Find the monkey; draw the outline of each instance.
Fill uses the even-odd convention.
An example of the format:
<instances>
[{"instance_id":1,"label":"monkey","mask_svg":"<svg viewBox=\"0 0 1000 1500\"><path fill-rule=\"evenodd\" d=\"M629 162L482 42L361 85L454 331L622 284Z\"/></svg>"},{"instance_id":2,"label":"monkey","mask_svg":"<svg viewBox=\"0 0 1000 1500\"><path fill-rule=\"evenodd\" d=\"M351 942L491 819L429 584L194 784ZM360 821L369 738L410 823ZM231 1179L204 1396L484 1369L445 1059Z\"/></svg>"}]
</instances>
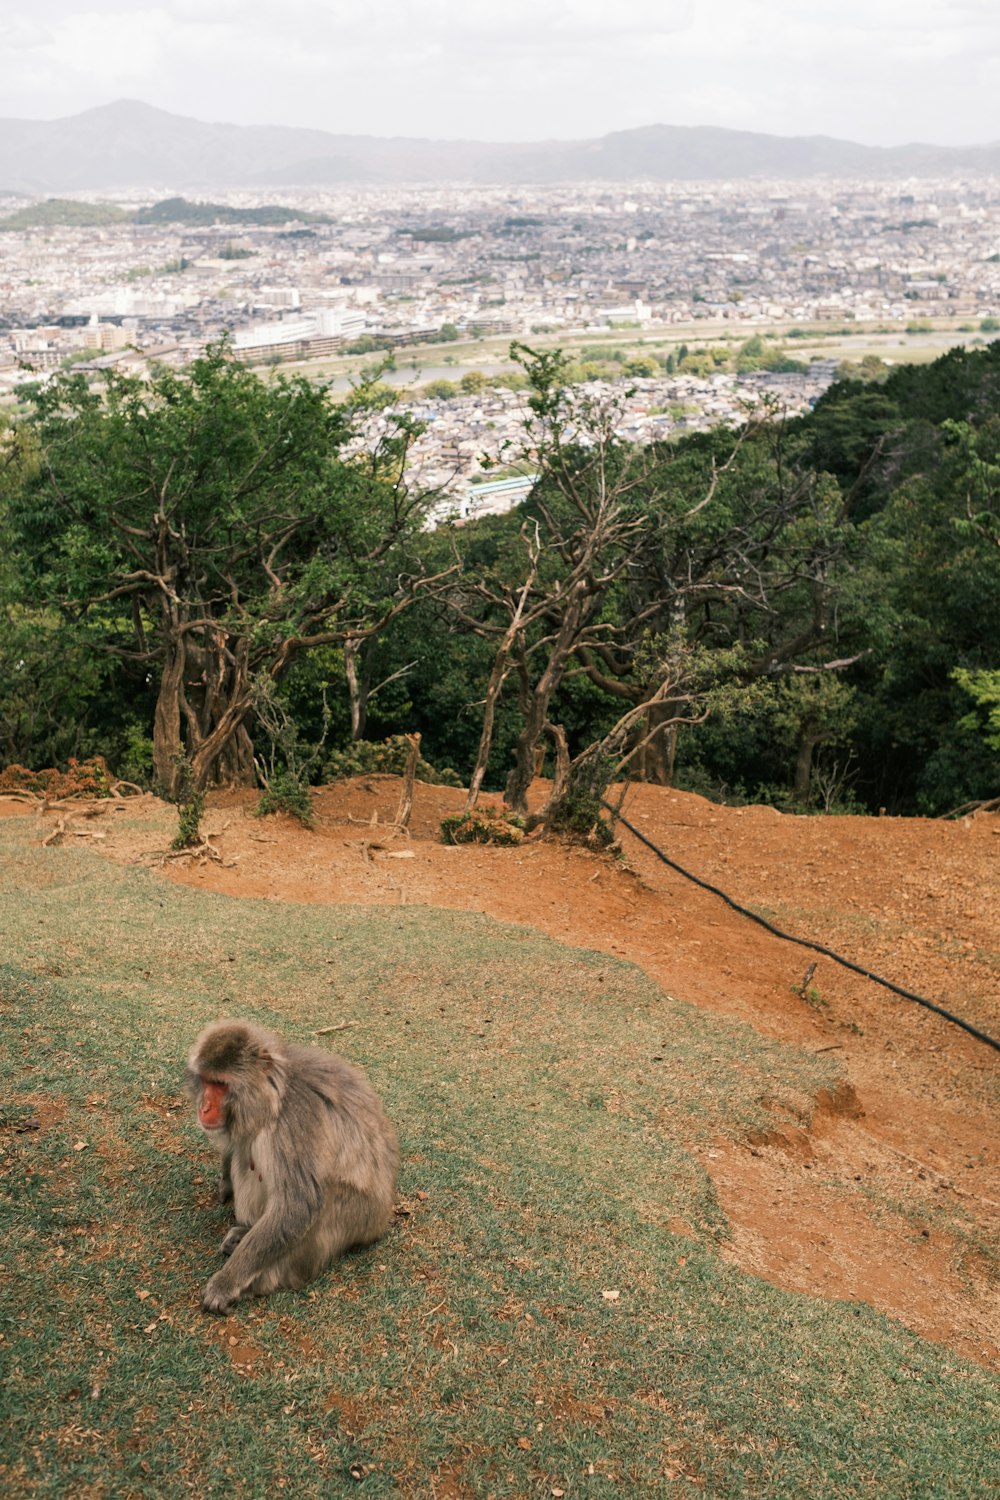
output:
<instances>
[{"instance_id":1,"label":"monkey","mask_svg":"<svg viewBox=\"0 0 1000 1500\"><path fill-rule=\"evenodd\" d=\"M280 1288L299 1289L320 1275L340 1252L378 1240L391 1222L399 1154L396 1132L364 1073L341 1057L318 1048L287 1044L278 1035L245 1020L222 1020L205 1028L187 1058L186 1085L196 1108L199 1125L223 1159L218 1201L232 1199L236 1222L219 1247L227 1263L209 1279L200 1299L203 1311L224 1315L244 1296L263 1296Z\"/></svg>"}]
</instances>

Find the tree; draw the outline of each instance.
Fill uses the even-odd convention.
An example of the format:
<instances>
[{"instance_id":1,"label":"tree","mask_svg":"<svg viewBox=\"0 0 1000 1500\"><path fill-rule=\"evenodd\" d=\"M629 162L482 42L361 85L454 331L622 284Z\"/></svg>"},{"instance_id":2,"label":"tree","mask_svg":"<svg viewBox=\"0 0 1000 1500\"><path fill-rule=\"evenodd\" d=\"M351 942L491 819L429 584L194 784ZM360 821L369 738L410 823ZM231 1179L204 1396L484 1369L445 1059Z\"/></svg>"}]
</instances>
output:
<instances>
[{"instance_id":1,"label":"tree","mask_svg":"<svg viewBox=\"0 0 1000 1500\"><path fill-rule=\"evenodd\" d=\"M979 426L946 420L933 430L934 446L928 445L920 472L906 475L867 526L884 545L887 562L880 586L898 622L878 654L868 707L858 726L886 787L882 802L940 814L961 803L995 796L996 758L969 720L966 690L978 673L994 671L1000 658L1000 618L996 609L1000 579L1000 418L990 417Z\"/></svg>"},{"instance_id":2,"label":"tree","mask_svg":"<svg viewBox=\"0 0 1000 1500\"><path fill-rule=\"evenodd\" d=\"M427 399L442 400L453 400L459 393L458 385L448 379L438 378L427 383L423 388L423 394Z\"/></svg>"},{"instance_id":3,"label":"tree","mask_svg":"<svg viewBox=\"0 0 1000 1500\"><path fill-rule=\"evenodd\" d=\"M777 731L790 739L795 749L794 802L803 810L809 805L815 752L822 744L843 742L854 725L853 689L835 673L794 674L781 682L774 710L774 724Z\"/></svg>"},{"instance_id":4,"label":"tree","mask_svg":"<svg viewBox=\"0 0 1000 1500\"><path fill-rule=\"evenodd\" d=\"M493 715L507 678L518 680L521 729L504 797L522 814L544 736L556 745L556 776L546 821L560 822L573 799L593 807L600 776L628 769L646 777L669 782L677 726L702 722L716 707L729 711L761 696L761 685L794 672L825 672L848 665L850 658L829 656L843 641L841 621L835 611L840 565L852 536L835 482L798 469L780 424L751 422L737 432L716 431L677 450L667 444L642 449L617 437L620 415L614 398L593 398L567 384L568 363L561 353L541 354L514 346L532 384L525 453L540 476L524 508L520 567L505 552L491 573L465 571L449 592L460 623L494 642L493 666L486 689L483 733L470 795L474 799L490 750ZM575 753L554 709L569 682L584 676L605 695L619 717Z\"/></svg>"},{"instance_id":5,"label":"tree","mask_svg":"<svg viewBox=\"0 0 1000 1500\"><path fill-rule=\"evenodd\" d=\"M16 435L25 451L37 443L42 456L10 499L9 516L26 598L35 608L58 608L67 619L86 619L107 653L151 676L157 689L152 741L155 776L168 795L176 790L179 749L184 749L196 789L212 782L246 784L253 780L252 687L261 676L278 683L299 655L321 645L363 639L408 605L423 582L409 573L401 545L422 517L424 497L410 493L404 480L405 453L416 429L404 419L391 423L373 455L347 460L341 452L352 432L350 412L303 378L263 381L217 347L182 374L162 369L147 380L112 373L97 392L81 376L63 375L28 392L31 409Z\"/></svg>"},{"instance_id":6,"label":"tree","mask_svg":"<svg viewBox=\"0 0 1000 1500\"><path fill-rule=\"evenodd\" d=\"M497 699L510 672L517 671L522 725L504 798L517 813L524 813L540 740L555 729L549 722L549 709L579 646L601 631L600 610L607 588L627 560L629 543L641 521L628 501L636 476L621 460L613 435L614 415L566 385L569 362L561 352L540 353L515 343L510 352L525 367L531 385L524 457L544 470L529 507L530 521L523 531L525 573L521 579L481 577L469 586L453 588L451 604L462 624L497 641L486 694L483 732L470 790L470 806L476 798L489 753ZM585 449L577 440L582 434L589 442Z\"/></svg>"}]
</instances>

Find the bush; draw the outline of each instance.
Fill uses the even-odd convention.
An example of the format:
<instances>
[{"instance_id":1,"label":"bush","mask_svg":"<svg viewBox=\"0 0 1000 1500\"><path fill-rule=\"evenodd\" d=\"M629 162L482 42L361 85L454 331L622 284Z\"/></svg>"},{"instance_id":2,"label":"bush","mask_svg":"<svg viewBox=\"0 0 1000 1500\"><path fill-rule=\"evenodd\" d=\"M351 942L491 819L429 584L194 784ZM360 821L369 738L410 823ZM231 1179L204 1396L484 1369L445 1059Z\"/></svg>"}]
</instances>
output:
<instances>
[{"instance_id":1,"label":"bush","mask_svg":"<svg viewBox=\"0 0 1000 1500\"><path fill-rule=\"evenodd\" d=\"M119 762L120 772L124 778L145 789L152 787L154 776L153 741L139 725L132 723L125 730L125 748Z\"/></svg>"},{"instance_id":2,"label":"bush","mask_svg":"<svg viewBox=\"0 0 1000 1500\"><path fill-rule=\"evenodd\" d=\"M436 379L427 383L422 389L421 393L426 399L441 400L452 400L459 394L458 387L454 382L446 379Z\"/></svg>"},{"instance_id":3,"label":"bush","mask_svg":"<svg viewBox=\"0 0 1000 1500\"><path fill-rule=\"evenodd\" d=\"M595 849L608 849L615 843L614 831L604 815L602 794L589 788L570 787L553 810L549 820L549 827L552 832L571 842L580 843Z\"/></svg>"},{"instance_id":4,"label":"bush","mask_svg":"<svg viewBox=\"0 0 1000 1500\"><path fill-rule=\"evenodd\" d=\"M191 764L180 748L172 758L177 769L176 794L175 800L178 808L178 831L170 846L176 851L195 847L202 842L200 824L205 802L205 792L194 788Z\"/></svg>"},{"instance_id":5,"label":"bush","mask_svg":"<svg viewBox=\"0 0 1000 1500\"><path fill-rule=\"evenodd\" d=\"M280 812L285 812L296 818L304 827L312 829L315 824L313 800L310 788L287 770L278 770L271 777L257 804L255 816L264 816Z\"/></svg>"},{"instance_id":6,"label":"bush","mask_svg":"<svg viewBox=\"0 0 1000 1500\"><path fill-rule=\"evenodd\" d=\"M483 843L492 845L517 846L524 840L524 820L516 814L501 808L475 808L470 811L445 817L440 824L445 844Z\"/></svg>"},{"instance_id":7,"label":"bush","mask_svg":"<svg viewBox=\"0 0 1000 1500\"><path fill-rule=\"evenodd\" d=\"M178 831L170 846L174 851L195 847L201 843L200 821L204 810L205 796L204 791L191 791L178 805Z\"/></svg>"},{"instance_id":8,"label":"bush","mask_svg":"<svg viewBox=\"0 0 1000 1500\"><path fill-rule=\"evenodd\" d=\"M329 781L344 777L375 774L404 775L410 746L405 734L389 736L384 742L362 741L353 742L344 749L331 754L324 769L324 779ZM438 770L422 758L417 761L416 778L430 784L460 787L465 783L451 767Z\"/></svg>"},{"instance_id":9,"label":"bush","mask_svg":"<svg viewBox=\"0 0 1000 1500\"><path fill-rule=\"evenodd\" d=\"M34 772L18 764L8 765L0 774L0 792L25 791L55 799L70 797L111 797L114 781L102 756L95 756L81 761L73 757L68 758L66 772L51 767Z\"/></svg>"}]
</instances>

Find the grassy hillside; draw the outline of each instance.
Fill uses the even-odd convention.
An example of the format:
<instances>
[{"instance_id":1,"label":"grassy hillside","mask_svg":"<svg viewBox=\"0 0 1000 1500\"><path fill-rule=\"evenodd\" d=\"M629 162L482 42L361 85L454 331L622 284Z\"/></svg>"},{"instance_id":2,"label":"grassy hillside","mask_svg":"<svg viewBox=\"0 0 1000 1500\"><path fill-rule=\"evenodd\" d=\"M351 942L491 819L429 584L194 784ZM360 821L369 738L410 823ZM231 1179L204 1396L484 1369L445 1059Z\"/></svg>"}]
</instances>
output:
<instances>
[{"instance_id":1,"label":"grassy hillside","mask_svg":"<svg viewBox=\"0 0 1000 1500\"><path fill-rule=\"evenodd\" d=\"M667 997L632 967L473 915L410 909L319 908L233 900L168 885L148 870L119 868L78 849L42 849L27 819L0 822L0 896L7 962L0 975L4 1237L0 1297L6 1419L0 1431L0 1485L7 1494L172 1496L190 1493L475 1497L677 1495L987 1496L1000 1482L1000 1382L863 1307L785 1294L726 1265L719 1253L727 1228L696 1153L766 1124L775 1105L807 1118L811 1099L838 1080L834 1061L778 1045ZM399 1128L403 1153L399 1220L383 1243L342 1263L305 1293L282 1293L218 1322L198 1312L198 1291L214 1268L228 1216L211 1204L213 1165L179 1089L185 1051L202 1023L223 1013L253 1015L307 1040L323 1027L341 1028L321 1040L366 1066Z\"/></svg>"},{"instance_id":2,"label":"grassy hillside","mask_svg":"<svg viewBox=\"0 0 1000 1500\"><path fill-rule=\"evenodd\" d=\"M63 226L74 227L98 227L130 221L133 215L113 204L88 202L58 198L50 198L41 202L30 204L0 218L0 230L17 230L28 228Z\"/></svg>"}]
</instances>

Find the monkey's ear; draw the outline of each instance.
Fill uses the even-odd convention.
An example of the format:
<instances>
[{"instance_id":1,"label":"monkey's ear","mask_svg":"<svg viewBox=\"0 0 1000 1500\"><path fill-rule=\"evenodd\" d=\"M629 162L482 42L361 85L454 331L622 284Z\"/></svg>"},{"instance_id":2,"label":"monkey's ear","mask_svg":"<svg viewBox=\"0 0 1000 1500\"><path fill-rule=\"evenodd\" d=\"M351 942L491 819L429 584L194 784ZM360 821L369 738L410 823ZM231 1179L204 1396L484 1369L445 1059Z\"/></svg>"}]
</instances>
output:
<instances>
[{"instance_id":1,"label":"monkey's ear","mask_svg":"<svg viewBox=\"0 0 1000 1500\"><path fill-rule=\"evenodd\" d=\"M270 1053L266 1049L262 1048L258 1051L258 1061L265 1076L271 1072L274 1065L273 1059Z\"/></svg>"}]
</instances>

